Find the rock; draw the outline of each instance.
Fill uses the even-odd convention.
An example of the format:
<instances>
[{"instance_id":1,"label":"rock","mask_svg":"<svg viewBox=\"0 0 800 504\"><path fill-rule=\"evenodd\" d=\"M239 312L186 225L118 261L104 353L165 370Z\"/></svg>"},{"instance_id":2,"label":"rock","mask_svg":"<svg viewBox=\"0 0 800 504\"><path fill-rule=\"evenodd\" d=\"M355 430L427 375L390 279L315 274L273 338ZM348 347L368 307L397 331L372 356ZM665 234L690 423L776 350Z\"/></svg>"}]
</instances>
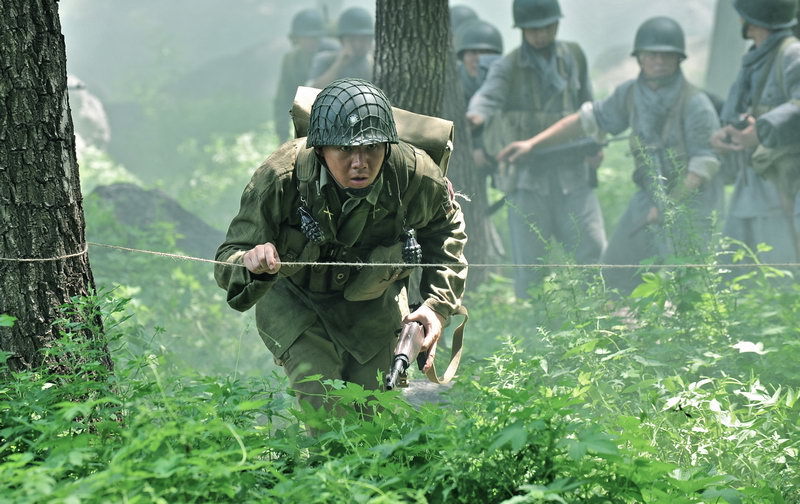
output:
<instances>
[{"instance_id":1,"label":"rock","mask_svg":"<svg viewBox=\"0 0 800 504\"><path fill-rule=\"evenodd\" d=\"M186 210L176 201L157 189L146 190L136 185L127 183L119 183L105 186L98 186L90 193L90 197L98 197L111 205L119 222L125 225L144 231L150 230L155 223L166 222L174 224L177 245L184 253L203 258L213 258L217 248L224 240L224 232L214 228Z\"/></svg>"}]
</instances>

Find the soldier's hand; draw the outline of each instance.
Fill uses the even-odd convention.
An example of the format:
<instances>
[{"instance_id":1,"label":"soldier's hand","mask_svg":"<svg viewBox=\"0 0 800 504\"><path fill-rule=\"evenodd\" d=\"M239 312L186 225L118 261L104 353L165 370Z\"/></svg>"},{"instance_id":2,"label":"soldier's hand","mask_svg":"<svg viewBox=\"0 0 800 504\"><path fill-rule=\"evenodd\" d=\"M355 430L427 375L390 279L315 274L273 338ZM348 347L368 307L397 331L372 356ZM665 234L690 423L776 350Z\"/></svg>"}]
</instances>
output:
<instances>
[{"instance_id":1,"label":"soldier's hand","mask_svg":"<svg viewBox=\"0 0 800 504\"><path fill-rule=\"evenodd\" d=\"M520 141L516 141L511 143L505 147L497 154L496 159L500 162L508 162L512 163L518 159L521 156L525 155L533 149L533 144L526 140L522 140Z\"/></svg>"},{"instance_id":2,"label":"soldier's hand","mask_svg":"<svg viewBox=\"0 0 800 504\"><path fill-rule=\"evenodd\" d=\"M473 113L466 114L467 119L474 129L483 125L485 121L485 117L481 115Z\"/></svg>"},{"instance_id":3,"label":"soldier's hand","mask_svg":"<svg viewBox=\"0 0 800 504\"><path fill-rule=\"evenodd\" d=\"M273 274L277 273L281 268L280 259L277 250L272 243L265 243L256 246L245 253L243 257L243 264L251 273L258 274L266 273Z\"/></svg>"},{"instance_id":4,"label":"soldier's hand","mask_svg":"<svg viewBox=\"0 0 800 504\"><path fill-rule=\"evenodd\" d=\"M428 351L428 358L422 371L427 372L433 364L438 341L441 335L444 324L444 318L429 307L423 304L413 312L406 316L403 322L417 321L424 327L425 337L421 349L423 351Z\"/></svg>"},{"instance_id":5,"label":"soldier's hand","mask_svg":"<svg viewBox=\"0 0 800 504\"><path fill-rule=\"evenodd\" d=\"M737 152L743 150L743 146L736 144L731 141L732 133L736 131L736 129L729 125L727 125L715 131L710 138L710 144L718 153Z\"/></svg>"},{"instance_id":6,"label":"soldier's hand","mask_svg":"<svg viewBox=\"0 0 800 504\"><path fill-rule=\"evenodd\" d=\"M760 144L755 126L756 121L753 116L748 116L746 118L748 125L744 128L740 130L733 127L730 134L730 138L733 144L746 148L755 148Z\"/></svg>"}]
</instances>

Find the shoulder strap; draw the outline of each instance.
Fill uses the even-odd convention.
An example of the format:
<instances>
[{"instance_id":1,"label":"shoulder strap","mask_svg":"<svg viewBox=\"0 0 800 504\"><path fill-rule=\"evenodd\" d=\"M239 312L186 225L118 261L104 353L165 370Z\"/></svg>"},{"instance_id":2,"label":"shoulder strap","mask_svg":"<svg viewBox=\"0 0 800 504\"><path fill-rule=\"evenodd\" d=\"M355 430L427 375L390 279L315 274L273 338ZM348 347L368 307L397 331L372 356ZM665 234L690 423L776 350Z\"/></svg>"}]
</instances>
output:
<instances>
[{"instance_id":1,"label":"shoulder strap","mask_svg":"<svg viewBox=\"0 0 800 504\"><path fill-rule=\"evenodd\" d=\"M409 145L409 148L412 150L414 162L413 171L410 175L408 184L401 198L401 202L397 211L395 222L395 232L398 236L404 231L406 211L411 201L418 191L423 177L418 169L419 159L421 152L416 148Z\"/></svg>"},{"instance_id":2,"label":"shoulder strap","mask_svg":"<svg viewBox=\"0 0 800 504\"><path fill-rule=\"evenodd\" d=\"M773 54L770 62L771 70L766 72L759 82L755 92L751 107L751 111L758 112L763 93L770 75L774 73L780 89L782 93L786 94L785 85L785 80L783 66L785 51L787 47L798 40L795 36L788 36L783 39L778 47Z\"/></svg>"}]
</instances>

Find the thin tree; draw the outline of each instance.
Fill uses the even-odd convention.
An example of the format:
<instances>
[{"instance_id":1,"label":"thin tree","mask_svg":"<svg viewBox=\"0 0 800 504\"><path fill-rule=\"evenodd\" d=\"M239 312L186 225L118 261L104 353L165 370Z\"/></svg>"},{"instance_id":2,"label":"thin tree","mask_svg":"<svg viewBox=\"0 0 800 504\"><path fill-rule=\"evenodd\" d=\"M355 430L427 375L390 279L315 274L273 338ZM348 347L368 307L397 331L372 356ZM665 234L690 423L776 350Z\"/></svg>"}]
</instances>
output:
<instances>
[{"instance_id":1,"label":"thin tree","mask_svg":"<svg viewBox=\"0 0 800 504\"><path fill-rule=\"evenodd\" d=\"M490 252L490 238L485 215L488 208L485 178L475 166L471 156L472 144L465 115L465 99L457 76L455 57L451 45L448 0L376 0L376 42L374 82L385 91L395 106L418 113L445 118L454 121L456 134L454 150L447 173L457 191L468 196L469 201L461 201L469 237L466 254L470 263L487 263ZM474 286L485 278L485 270L473 268L470 272L470 285Z\"/></svg>"},{"instance_id":2,"label":"thin tree","mask_svg":"<svg viewBox=\"0 0 800 504\"><path fill-rule=\"evenodd\" d=\"M62 315L58 308L75 296L86 295L93 289L93 279L86 252L84 220L73 129L67 94L65 42L61 32L57 0L0 0L0 157L0 314L11 315L17 319L12 327L0 327L0 350L11 353L8 363L13 370L41 365L60 366L59 357L44 363L41 349L52 345L59 335L52 322ZM91 315L92 323L101 328L98 315ZM104 363L110 368L110 360L106 358Z\"/></svg>"}]
</instances>

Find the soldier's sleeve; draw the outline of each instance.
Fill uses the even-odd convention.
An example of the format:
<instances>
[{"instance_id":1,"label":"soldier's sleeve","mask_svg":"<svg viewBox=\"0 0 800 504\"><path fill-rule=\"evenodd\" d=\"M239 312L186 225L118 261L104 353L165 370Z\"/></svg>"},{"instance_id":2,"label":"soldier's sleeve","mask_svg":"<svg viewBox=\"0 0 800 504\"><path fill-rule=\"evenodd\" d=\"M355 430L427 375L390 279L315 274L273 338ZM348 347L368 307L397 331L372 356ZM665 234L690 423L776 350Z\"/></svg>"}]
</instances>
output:
<instances>
[{"instance_id":1,"label":"soldier's sleeve","mask_svg":"<svg viewBox=\"0 0 800 504\"><path fill-rule=\"evenodd\" d=\"M710 180L719 171L720 165L719 159L710 144L710 138L714 131L720 128L720 122L714 106L709 97L704 92L697 92L686 103L687 110L684 114L684 137L686 141L686 145L688 160L688 171L694 173L706 180Z\"/></svg>"},{"instance_id":2,"label":"soldier's sleeve","mask_svg":"<svg viewBox=\"0 0 800 504\"><path fill-rule=\"evenodd\" d=\"M596 121L598 128L604 132L614 135L620 134L630 126L629 121L628 101L630 100L629 95L635 91L631 87L637 84L634 78L618 86L611 95L602 100L593 102L592 111L594 120Z\"/></svg>"},{"instance_id":3,"label":"soldier's sleeve","mask_svg":"<svg viewBox=\"0 0 800 504\"><path fill-rule=\"evenodd\" d=\"M426 225L417 230L418 239L423 251L423 262L431 264L445 264L450 266L429 267L423 268L420 286L420 293L425 304L446 319L460 306L464 291L467 273L467 262L463 252L467 239L463 214L459 205L455 200L451 184L444 178L439 179L428 179L421 190L422 198L414 203L423 205L433 214Z\"/></svg>"},{"instance_id":4,"label":"soldier's sleeve","mask_svg":"<svg viewBox=\"0 0 800 504\"><path fill-rule=\"evenodd\" d=\"M506 101L511 83L511 70L512 58L507 56L495 61L490 67L486 79L470 100L468 107L468 114L477 114L484 118L488 118L495 112L504 110Z\"/></svg>"},{"instance_id":5,"label":"soldier's sleeve","mask_svg":"<svg viewBox=\"0 0 800 504\"><path fill-rule=\"evenodd\" d=\"M252 307L271 287L279 276L268 274L253 274L242 265L244 253L259 244L276 242L281 216L281 202L283 198L283 191L280 183L268 167L269 160L258 169L242 194L239 211L230 224L224 243L219 247L215 256L217 261L230 263L230 266L216 264L214 271L217 284L227 291L227 302L233 308L239 311L244 311Z\"/></svg>"},{"instance_id":6,"label":"soldier's sleeve","mask_svg":"<svg viewBox=\"0 0 800 504\"><path fill-rule=\"evenodd\" d=\"M785 103L774 109L768 114L759 117L756 123L757 133L761 144L768 148L776 148L783 147L800 142L800 100L794 100L790 102Z\"/></svg>"}]
</instances>

